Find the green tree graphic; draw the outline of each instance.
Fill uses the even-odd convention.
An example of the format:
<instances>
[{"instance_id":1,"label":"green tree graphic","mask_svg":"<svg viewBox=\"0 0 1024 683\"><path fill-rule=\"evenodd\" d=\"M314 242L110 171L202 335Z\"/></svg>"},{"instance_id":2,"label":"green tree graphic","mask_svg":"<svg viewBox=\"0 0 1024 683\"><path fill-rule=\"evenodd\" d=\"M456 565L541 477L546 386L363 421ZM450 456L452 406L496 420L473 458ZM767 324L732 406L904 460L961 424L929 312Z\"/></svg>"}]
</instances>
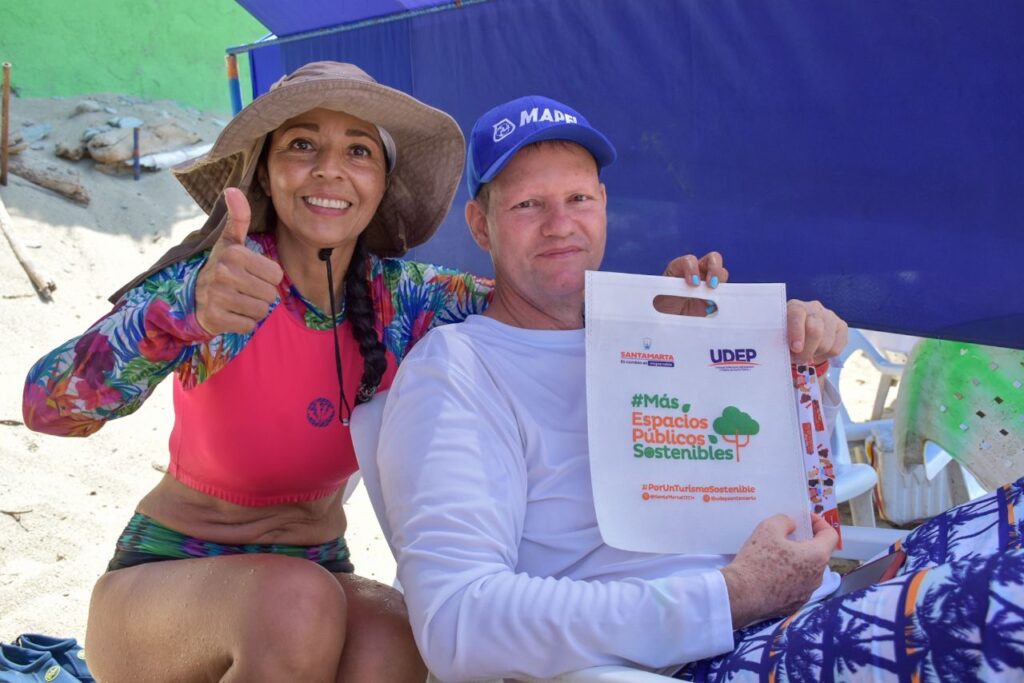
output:
<instances>
[{"instance_id":1,"label":"green tree graphic","mask_svg":"<svg viewBox=\"0 0 1024 683\"><path fill-rule=\"evenodd\" d=\"M760 424L748 414L733 406L727 406L720 417L715 419L712 426L715 432L722 436L723 441L734 444L736 452L736 461L740 462L740 449L748 445L751 435L755 435L759 432Z\"/></svg>"}]
</instances>

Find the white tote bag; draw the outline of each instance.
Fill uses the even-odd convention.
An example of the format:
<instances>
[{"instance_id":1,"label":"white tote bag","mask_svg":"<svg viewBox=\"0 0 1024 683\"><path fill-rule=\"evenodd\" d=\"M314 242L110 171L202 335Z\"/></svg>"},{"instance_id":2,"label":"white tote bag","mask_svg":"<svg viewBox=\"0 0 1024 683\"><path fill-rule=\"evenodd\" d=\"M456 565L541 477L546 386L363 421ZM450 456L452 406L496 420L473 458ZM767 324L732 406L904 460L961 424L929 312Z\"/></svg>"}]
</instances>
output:
<instances>
[{"instance_id":1,"label":"white tote bag","mask_svg":"<svg viewBox=\"0 0 1024 683\"><path fill-rule=\"evenodd\" d=\"M677 278L590 272L586 275L586 345L588 433L592 481L598 523L605 543L625 550L667 553L735 553L760 521L779 512L790 516L798 526L791 539L811 538L808 492L786 335L785 287L781 284L724 284L715 289L690 287ZM718 308L709 318L659 313L652 303L657 295L705 298Z\"/></svg>"}]
</instances>

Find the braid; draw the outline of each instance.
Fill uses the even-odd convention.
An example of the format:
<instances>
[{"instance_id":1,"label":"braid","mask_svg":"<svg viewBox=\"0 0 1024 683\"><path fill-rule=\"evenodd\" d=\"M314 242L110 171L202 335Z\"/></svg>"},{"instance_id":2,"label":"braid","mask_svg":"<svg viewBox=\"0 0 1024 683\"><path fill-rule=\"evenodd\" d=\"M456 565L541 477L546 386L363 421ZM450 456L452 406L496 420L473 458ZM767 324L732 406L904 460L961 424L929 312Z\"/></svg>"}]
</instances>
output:
<instances>
[{"instance_id":1,"label":"braid","mask_svg":"<svg viewBox=\"0 0 1024 683\"><path fill-rule=\"evenodd\" d=\"M369 284L367 272L368 259L364 234L358 238L345 277L345 305L346 315L351 324L353 336L357 342L364 361L364 369L356 399L356 405L369 401L375 393L387 368L386 349L376 333L376 318L369 291Z\"/></svg>"}]
</instances>

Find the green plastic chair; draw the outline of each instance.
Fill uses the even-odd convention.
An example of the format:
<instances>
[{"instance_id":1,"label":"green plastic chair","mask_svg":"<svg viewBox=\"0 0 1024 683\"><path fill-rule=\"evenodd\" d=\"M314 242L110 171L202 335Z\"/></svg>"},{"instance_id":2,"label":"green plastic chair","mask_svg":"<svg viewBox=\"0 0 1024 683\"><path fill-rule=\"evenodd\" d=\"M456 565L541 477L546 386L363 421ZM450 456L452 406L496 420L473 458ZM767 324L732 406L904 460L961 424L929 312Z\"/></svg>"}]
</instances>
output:
<instances>
[{"instance_id":1,"label":"green plastic chair","mask_svg":"<svg viewBox=\"0 0 1024 683\"><path fill-rule=\"evenodd\" d=\"M1024 351L1005 348L923 338L914 348L903 373L895 407L894 445L898 463L903 467L922 463L927 442L935 443L966 468L987 491L1024 475Z\"/></svg>"}]
</instances>

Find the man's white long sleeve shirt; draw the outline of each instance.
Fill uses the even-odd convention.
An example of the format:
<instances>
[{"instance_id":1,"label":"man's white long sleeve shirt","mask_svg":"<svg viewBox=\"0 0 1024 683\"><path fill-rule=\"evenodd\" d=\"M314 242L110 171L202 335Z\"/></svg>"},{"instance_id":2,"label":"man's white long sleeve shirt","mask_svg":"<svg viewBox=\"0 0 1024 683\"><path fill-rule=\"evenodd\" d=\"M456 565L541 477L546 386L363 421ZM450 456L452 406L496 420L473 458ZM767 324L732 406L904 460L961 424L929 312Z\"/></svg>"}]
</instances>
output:
<instances>
[{"instance_id":1,"label":"man's white long sleeve shirt","mask_svg":"<svg viewBox=\"0 0 1024 683\"><path fill-rule=\"evenodd\" d=\"M405 359L392 388L382 425L378 455L382 492L414 633L430 670L443 681L550 676L600 664L629 664L655 669L731 651L733 642L728 591L719 569L731 559L721 555L657 555L622 551L603 544L595 518L588 457L585 388L585 332L517 329L479 315L463 323L435 329Z\"/></svg>"}]
</instances>

